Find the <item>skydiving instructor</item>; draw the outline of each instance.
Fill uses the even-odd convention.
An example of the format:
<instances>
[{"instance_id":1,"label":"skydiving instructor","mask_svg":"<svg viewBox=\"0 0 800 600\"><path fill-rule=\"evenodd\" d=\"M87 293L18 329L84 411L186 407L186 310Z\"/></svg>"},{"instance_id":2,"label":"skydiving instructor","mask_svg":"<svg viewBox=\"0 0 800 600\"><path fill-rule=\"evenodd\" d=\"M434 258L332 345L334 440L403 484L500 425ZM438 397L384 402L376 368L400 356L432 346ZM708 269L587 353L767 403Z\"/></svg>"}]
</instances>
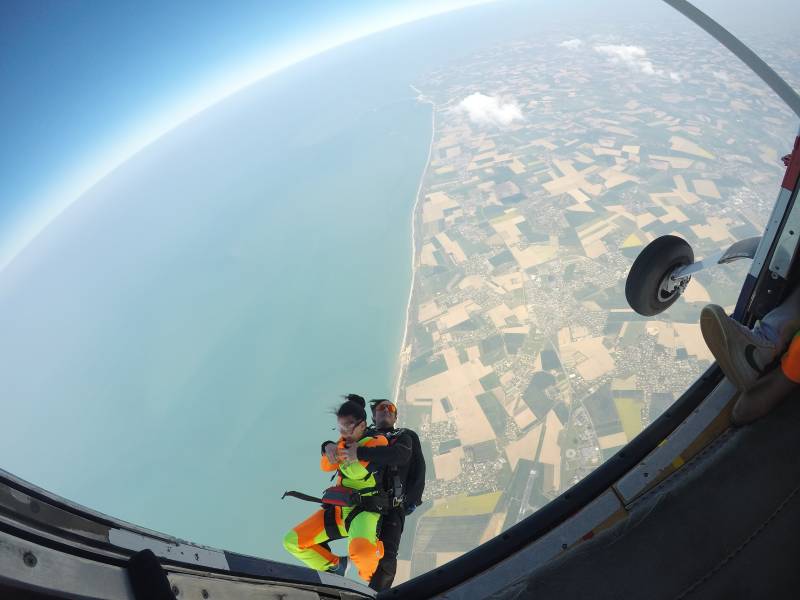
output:
<instances>
[{"instance_id":1,"label":"skydiving instructor","mask_svg":"<svg viewBox=\"0 0 800 600\"><path fill-rule=\"evenodd\" d=\"M397 555L406 516L411 514L421 503L425 482L425 463L419 439L415 432L406 428L396 428L397 406L387 399L370 400L373 422L373 426L366 431L364 435L381 435L387 438L388 445L371 447L352 445L344 448L338 447L335 442L327 441L322 444L322 454L339 460L366 461L375 468L379 469L378 476L384 489L391 490L396 505L381 517L379 539L383 542L384 554L369 582L370 587L378 591L389 589L394 581L397 565Z\"/></svg>"}]
</instances>

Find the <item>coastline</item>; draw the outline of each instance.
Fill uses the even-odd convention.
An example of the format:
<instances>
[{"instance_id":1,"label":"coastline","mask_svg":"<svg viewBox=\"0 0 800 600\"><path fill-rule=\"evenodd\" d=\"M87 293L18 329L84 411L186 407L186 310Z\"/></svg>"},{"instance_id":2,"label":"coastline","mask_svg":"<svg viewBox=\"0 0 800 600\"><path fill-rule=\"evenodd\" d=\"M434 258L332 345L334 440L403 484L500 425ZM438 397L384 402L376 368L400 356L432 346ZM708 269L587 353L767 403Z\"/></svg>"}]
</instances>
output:
<instances>
[{"instance_id":1,"label":"coastline","mask_svg":"<svg viewBox=\"0 0 800 600\"><path fill-rule=\"evenodd\" d=\"M411 222L411 244L412 248L411 267L411 279L405 319L404 332L398 358L394 389L392 397L394 403L398 405L400 390L405 377L410 355L410 344L411 313L415 289L417 268L418 244L416 232L416 226L423 185L430 166L436 129L435 128L436 104L424 96L421 91L411 84L411 89L418 94L417 101L431 105L431 135L427 159L421 174L412 211Z\"/></svg>"}]
</instances>

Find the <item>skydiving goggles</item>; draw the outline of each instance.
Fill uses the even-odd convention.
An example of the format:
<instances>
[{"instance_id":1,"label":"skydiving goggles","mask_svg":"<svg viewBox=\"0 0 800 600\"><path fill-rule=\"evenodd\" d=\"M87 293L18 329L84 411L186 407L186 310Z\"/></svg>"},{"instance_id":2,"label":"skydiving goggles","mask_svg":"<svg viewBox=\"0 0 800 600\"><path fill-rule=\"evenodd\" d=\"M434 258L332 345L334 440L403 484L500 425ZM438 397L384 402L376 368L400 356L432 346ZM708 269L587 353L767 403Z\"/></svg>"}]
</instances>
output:
<instances>
[{"instance_id":1,"label":"skydiving goggles","mask_svg":"<svg viewBox=\"0 0 800 600\"><path fill-rule=\"evenodd\" d=\"M347 425L339 424L338 423L337 428L341 433L346 434L353 432L356 427L364 421L362 420L357 420L352 423Z\"/></svg>"},{"instance_id":2,"label":"skydiving goggles","mask_svg":"<svg viewBox=\"0 0 800 600\"><path fill-rule=\"evenodd\" d=\"M397 408L391 401L383 399L378 400L373 400L370 402L373 413L379 410L385 410L393 414L397 414Z\"/></svg>"}]
</instances>

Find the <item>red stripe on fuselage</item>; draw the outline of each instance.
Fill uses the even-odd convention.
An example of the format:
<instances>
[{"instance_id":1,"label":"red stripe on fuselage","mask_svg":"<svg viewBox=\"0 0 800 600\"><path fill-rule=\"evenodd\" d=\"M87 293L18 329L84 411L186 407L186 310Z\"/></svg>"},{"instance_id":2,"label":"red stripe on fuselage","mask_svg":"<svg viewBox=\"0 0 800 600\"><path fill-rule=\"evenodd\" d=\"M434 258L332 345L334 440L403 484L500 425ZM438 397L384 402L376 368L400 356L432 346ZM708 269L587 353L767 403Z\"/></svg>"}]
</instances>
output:
<instances>
[{"instance_id":1,"label":"red stripe on fuselage","mask_svg":"<svg viewBox=\"0 0 800 600\"><path fill-rule=\"evenodd\" d=\"M790 192L794 190L800 178L800 136L798 136L795 141L789 165L786 170L784 178L782 183L782 187Z\"/></svg>"}]
</instances>

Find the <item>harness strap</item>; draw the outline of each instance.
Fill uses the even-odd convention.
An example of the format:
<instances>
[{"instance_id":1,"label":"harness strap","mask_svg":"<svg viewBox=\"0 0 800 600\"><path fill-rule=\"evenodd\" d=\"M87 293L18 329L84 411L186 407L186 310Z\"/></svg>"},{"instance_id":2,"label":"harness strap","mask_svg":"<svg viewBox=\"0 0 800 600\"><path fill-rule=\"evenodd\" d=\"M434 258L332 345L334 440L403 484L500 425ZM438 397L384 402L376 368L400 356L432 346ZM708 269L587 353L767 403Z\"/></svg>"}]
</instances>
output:
<instances>
[{"instance_id":1,"label":"harness strap","mask_svg":"<svg viewBox=\"0 0 800 600\"><path fill-rule=\"evenodd\" d=\"M302 500L317 503L323 503L323 499L309 495L301 492L293 491L287 491L282 495L281 500L287 496L296 498Z\"/></svg>"},{"instance_id":2,"label":"harness strap","mask_svg":"<svg viewBox=\"0 0 800 600\"><path fill-rule=\"evenodd\" d=\"M331 505L340 506L351 506L359 503L363 497L369 498L369 495L380 490L376 487L371 487L360 490L353 490L340 486L334 486L326 489L322 498L321 498L293 490L284 492L282 499L288 496L302 500L322 504L325 506Z\"/></svg>"},{"instance_id":3,"label":"harness strap","mask_svg":"<svg viewBox=\"0 0 800 600\"><path fill-rule=\"evenodd\" d=\"M350 526L354 518L359 514L365 510L362 507L358 506L352 509L347 517L344 522L345 530L349 532Z\"/></svg>"},{"instance_id":4,"label":"harness strap","mask_svg":"<svg viewBox=\"0 0 800 600\"><path fill-rule=\"evenodd\" d=\"M356 516L361 513L366 511L361 507L355 507L350 513L344 522L345 528L348 533L352 522ZM381 528L383 523L384 515L381 515L378 520L376 527L376 537L380 539Z\"/></svg>"},{"instance_id":5,"label":"harness strap","mask_svg":"<svg viewBox=\"0 0 800 600\"><path fill-rule=\"evenodd\" d=\"M323 518L324 526L326 534L330 540L335 540L343 538L336 521L336 513L337 507L332 505L327 505L324 509Z\"/></svg>"}]
</instances>

